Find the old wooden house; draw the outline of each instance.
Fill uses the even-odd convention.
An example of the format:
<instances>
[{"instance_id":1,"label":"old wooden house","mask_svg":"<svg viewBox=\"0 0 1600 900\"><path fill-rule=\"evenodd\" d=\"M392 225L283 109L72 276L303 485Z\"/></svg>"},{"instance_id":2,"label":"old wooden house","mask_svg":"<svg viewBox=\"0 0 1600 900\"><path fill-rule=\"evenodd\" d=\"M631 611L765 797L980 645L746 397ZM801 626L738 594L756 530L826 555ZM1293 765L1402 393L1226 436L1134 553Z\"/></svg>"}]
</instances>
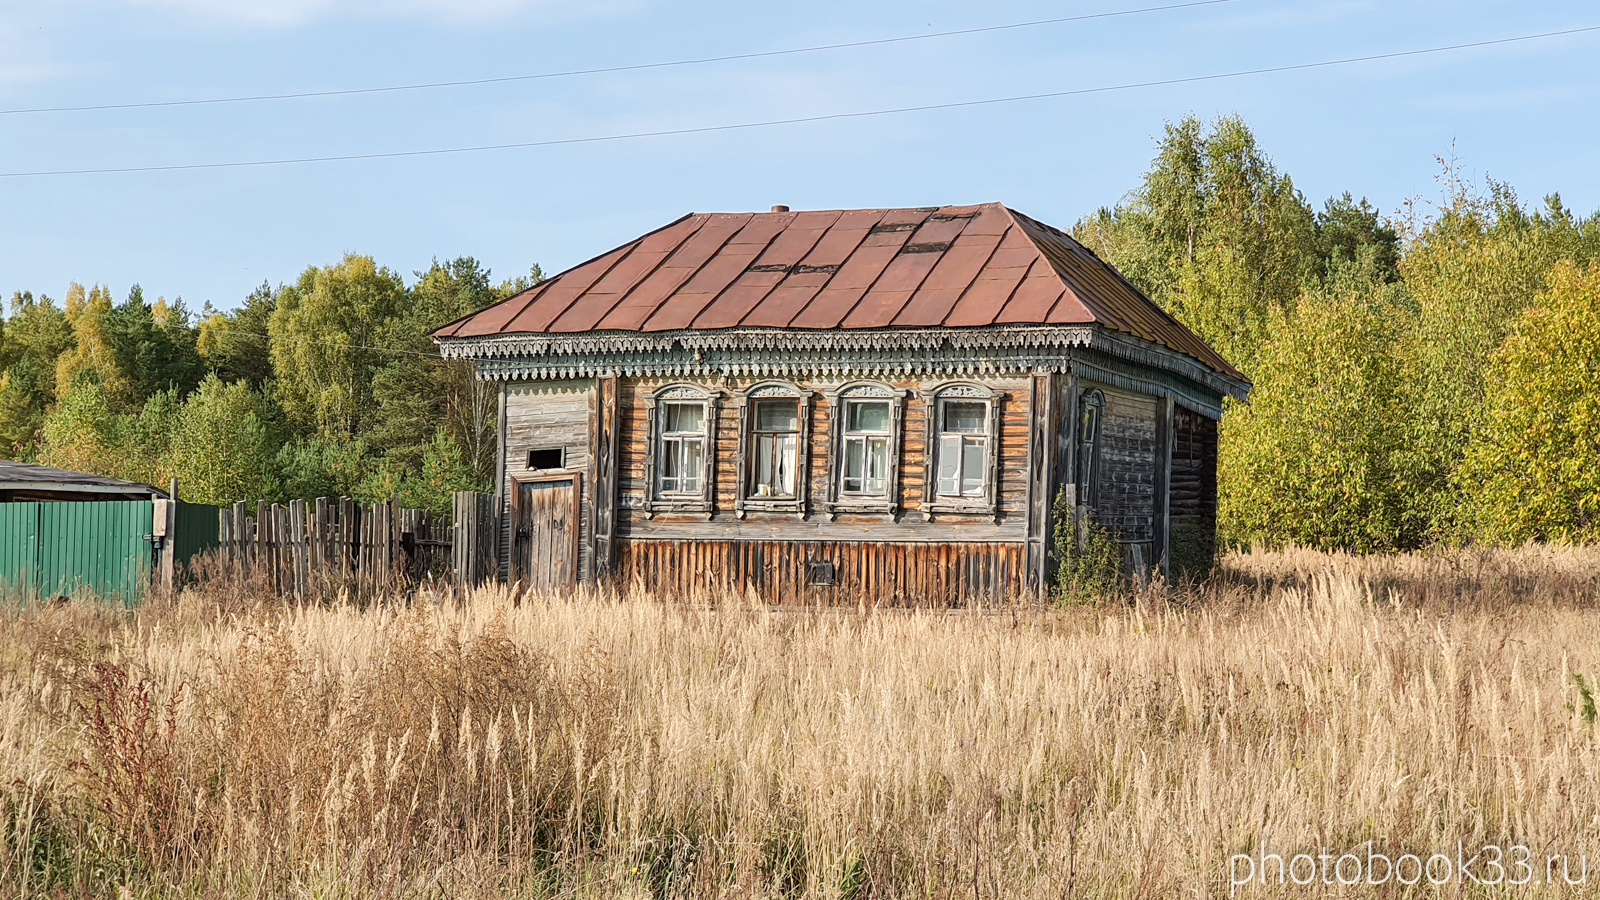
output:
<instances>
[{"instance_id":1,"label":"old wooden house","mask_svg":"<svg viewBox=\"0 0 1600 900\"><path fill-rule=\"evenodd\" d=\"M538 587L613 578L680 595L697 587L751 589L773 602L856 601L950 603L1041 588L1049 572L1053 500L1058 496L1116 538L1133 568L1193 569L1210 561L1215 541L1217 423L1224 396L1244 397L1249 384L1230 364L1069 235L998 204L957 207L689 215L435 332L443 356L474 361L478 376L499 384L503 576Z\"/></svg>"}]
</instances>

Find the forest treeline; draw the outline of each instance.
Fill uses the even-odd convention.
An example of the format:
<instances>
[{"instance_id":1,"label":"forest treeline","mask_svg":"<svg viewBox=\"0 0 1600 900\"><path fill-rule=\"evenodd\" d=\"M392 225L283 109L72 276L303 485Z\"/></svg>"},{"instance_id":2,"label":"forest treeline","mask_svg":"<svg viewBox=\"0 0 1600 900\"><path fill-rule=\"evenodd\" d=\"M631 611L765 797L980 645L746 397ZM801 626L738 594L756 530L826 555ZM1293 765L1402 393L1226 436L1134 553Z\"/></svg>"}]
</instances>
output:
<instances>
[{"instance_id":1,"label":"forest treeline","mask_svg":"<svg viewBox=\"0 0 1600 900\"><path fill-rule=\"evenodd\" d=\"M147 301L137 284L118 302L106 287L72 284L61 303L26 292L14 293L0 336L0 444L8 457L161 485L176 476L184 499L209 503L339 496L376 500L397 496L407 505L444 511L453 490L488 490L495 467L496 394L473 379L470 364L442 361L428 336L431 329L525 289L541 276L536 265L529 275L494 285L485 269L470 257L434 264L410 283L367 256L351 255L334 265L307 268L294 283L257 288L235 311L188 311L181 301Z\"/></svg>"},{"instance_id":2,"label":"forest treeline","mask_svg":"<svg viewBox=\"0 0 1600 900\"><path fill-rule=\"evenodd\" d=\"M1600 218L1575 216L1554 194L1531 211L1504 182L1473 186L1443 159L1438 202L1412 201L1391 217L1344 193L1315 210L1261 149L1245 123L1232 117L1205 124L1192 117L1168 126L1143 182L1120 203L1077 222L1074 233L1238 366L1255 382L1248 403L1226 406L1219 457L1219 518L1223 539L1234 544L1289 544L1375 552L1448 542L1600 541Z\"/></svg>"},{"instance_id":3,"label":"forest treeline","mask_svg":"<svg viewBox=\"0 0 1600 900\"><path fill-rule=\"evenodd\" d=\"M1238 366L1255 384L1247 404L1229 402L1223 421L1219 468L1219 522L1225 542L1378 551L1442 543L1600 540L1600 216L1575 216L1553 195L1532 209L1500 181L1474 186L1446 163L1436 202L1416 200L1390 216L1346 192L1314 208L1236 116L1206 122L1190 117L1168 125L1143 181L1118 204L1076 222L1072 232ZM495 461L495 399L463 365L439 360L429 330L523 289L540 273L498 284L470 257L433 265L410 283L367 257L351 255L334 265L308 268L294 283L255 290L236 311L190 313L179 303L147 302L137 286L119 303L102 287L71 287L62 304L18 292L0 335L0 450L13 457L159 484L176 475L188 499L211 502L345 495L443 510L453 489L488 489Z\"/></svg>"}]
</instances>

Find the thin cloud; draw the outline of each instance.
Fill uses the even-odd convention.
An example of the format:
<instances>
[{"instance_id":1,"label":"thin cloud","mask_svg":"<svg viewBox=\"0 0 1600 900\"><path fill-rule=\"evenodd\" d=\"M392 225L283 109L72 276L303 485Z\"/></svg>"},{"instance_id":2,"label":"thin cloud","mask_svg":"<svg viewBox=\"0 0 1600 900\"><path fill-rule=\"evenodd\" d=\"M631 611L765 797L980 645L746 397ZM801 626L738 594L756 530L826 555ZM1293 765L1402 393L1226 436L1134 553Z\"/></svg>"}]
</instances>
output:
<instances>
[{"instance_id":1,"label":"thin cloud","mask_svg":"<svg viewBox=\"0 0 1600 900\"><path fill-rule=\"evenodd\" d=\"M0 90L34 85L53 81L83 66L51 61L43 53L39 43L24 36L22 28L0 24Z\"/></svg>"}]
</instances>

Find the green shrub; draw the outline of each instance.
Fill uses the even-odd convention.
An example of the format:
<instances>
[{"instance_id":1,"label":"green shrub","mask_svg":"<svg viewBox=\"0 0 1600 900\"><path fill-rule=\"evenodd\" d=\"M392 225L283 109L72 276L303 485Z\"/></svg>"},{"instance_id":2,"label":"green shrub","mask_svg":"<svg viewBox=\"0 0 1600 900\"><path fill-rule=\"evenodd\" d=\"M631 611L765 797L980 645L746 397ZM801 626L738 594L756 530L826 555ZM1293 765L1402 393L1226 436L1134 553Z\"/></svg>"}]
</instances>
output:
<instances>
[{"instance_id":1,"label":"green shrub","mask_svg":"<svg viewBox=\"0 0 1600 900\"><path fill-rule=\"evenodd\" d=\"M1093 603L1114 598L1120 593L1126 581L1126 573L1120 547L1109 531L1088 518L1080 519L1063 489L1058 493L1053 506L1053 554L1055 562L1055 601L1062 604Z\"/></svg>"}]
</instances>

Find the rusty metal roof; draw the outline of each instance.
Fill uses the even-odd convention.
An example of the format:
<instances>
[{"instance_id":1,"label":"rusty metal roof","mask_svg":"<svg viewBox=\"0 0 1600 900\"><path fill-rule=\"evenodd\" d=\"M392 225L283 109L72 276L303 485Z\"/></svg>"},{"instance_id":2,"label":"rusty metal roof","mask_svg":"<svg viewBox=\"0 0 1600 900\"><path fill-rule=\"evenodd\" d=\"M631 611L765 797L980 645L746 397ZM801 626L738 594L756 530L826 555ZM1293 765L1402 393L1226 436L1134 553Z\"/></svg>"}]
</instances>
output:
<instances>
[{"instance_id":1,"label":"rusty metal roof","mask_svg":"<svg viewBox=\"0 0 1600 900\"><path fill-rule=\"evenodd\" d=\"M437 330L436 339L482 338L500 335L772 328L787 329L979 328L998 325L1098 325L1181 352L1231 379L1244 377L1204 342L1145 296L1111 266L1063 232L996 203L953 207L689 215L547 280L507 300Z\"/></svg>"}]
</instances>

